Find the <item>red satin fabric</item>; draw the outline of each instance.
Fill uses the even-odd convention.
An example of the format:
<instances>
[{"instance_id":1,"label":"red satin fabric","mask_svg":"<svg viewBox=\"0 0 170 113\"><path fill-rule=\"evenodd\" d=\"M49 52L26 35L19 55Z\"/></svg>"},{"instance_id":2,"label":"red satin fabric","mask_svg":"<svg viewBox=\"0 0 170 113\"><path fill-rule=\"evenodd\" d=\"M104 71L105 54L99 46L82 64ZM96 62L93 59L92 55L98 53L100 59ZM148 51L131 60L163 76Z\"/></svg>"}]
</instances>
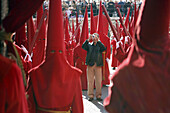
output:
<instances>
[{"instance_id":1,"label":"red satin fabric","mask_svg":"<svg viewBox=\"0 0 170 113\"><path fill-rule=\"evenodd\" d=\"M20 69L15 62L4 57L0 55L0 69L1 67L0 76L0 101L0 112L3 113L14 113L12 112L21 113L29 113L28 110L27 100L26 99L24 86L21 71Z\"/></svg>"}]
</instances>

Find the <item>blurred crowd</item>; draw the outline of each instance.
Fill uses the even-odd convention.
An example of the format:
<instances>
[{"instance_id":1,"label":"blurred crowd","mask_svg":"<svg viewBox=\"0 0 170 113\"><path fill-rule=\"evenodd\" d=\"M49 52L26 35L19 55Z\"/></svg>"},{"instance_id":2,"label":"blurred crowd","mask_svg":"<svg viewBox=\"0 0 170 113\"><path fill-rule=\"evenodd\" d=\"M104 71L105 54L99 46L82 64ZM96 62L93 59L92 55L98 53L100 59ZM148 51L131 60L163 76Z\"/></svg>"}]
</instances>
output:
<instances>
[{"instance_id":1,"label":"blurred crowd","mask_svg":"<svg viewBox=\"0 0 170 113\"><path fill-rule=\"evenodd\" d=\"M82 0L76 0L78 1L72 0L68 0L66 1L62 1L62 8L63 12L67 13L67 15L70 19L70 17L75 17L77 12L77 14L79 17L83 17L85 12L86 6L88 11L88 15L90 18L90 12L91 6L92 4L93 12L94 16L98 15L99 7L99 1L92 0L90 3L90 1ZM114 17L118 16L116 10L117 7L119 7L121 12L122 16L124 15L126 16L128 8L132 9L131 10L130 16L131 14L134 9L134 3L135 5L134 1L130 0L123 1L121 0L103 0L102 3L103 4L104 4L108 12L110 17ZM138 1L136 1L137 7L141 7L140 6L142 2ZM45 9L47 5L47 1L49 0L46 0L44 3L44 7Z\"/></svg>"}]
</instances>

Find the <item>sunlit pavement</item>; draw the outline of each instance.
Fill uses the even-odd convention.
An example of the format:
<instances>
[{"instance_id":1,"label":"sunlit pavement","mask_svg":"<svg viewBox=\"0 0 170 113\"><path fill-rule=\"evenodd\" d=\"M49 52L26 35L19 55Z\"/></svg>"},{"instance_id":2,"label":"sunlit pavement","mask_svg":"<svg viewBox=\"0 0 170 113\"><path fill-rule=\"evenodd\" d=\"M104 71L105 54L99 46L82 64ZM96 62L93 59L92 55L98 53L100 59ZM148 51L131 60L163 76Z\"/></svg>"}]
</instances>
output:
<instances>
[{"instance_id":1,"label":"sunlit pavement","mask_svg":"<svg viewBox=\"0 0 170 113\"><path fill-rule=\"evenodd\" d=\"M82 94L83 98L84 109L84 113L107 113L103 106L103 101L98 101L97 101L95 97L93 101L88 101L87 91L83 91L83 96ZM104 98L106 98L108 94L108 87L106 86L105 85L102 89L102 98L104 101ZM95 94L95 89L94 92Z\"/></svg>"}]
</instances>

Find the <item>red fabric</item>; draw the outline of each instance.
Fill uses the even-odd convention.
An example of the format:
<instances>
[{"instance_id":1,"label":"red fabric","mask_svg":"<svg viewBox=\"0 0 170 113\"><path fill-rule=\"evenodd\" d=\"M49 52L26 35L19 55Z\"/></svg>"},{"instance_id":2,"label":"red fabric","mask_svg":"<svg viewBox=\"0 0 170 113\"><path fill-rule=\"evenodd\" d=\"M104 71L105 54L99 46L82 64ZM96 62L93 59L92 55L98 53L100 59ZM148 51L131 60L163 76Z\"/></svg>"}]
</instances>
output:
<instances>
[{"instance_id":1,"label":"red fabric","mask_svg":"<svg viewBox=\"0 0 170 113\"><path fill-rule=\"evenodd\" d=\"M57 0L52 0L50 1L49 10L49 16L47 38L47 40L46 61L38 68L30 73L31 77L31 80L33 88L33 93L35 97L37 104L38 107L49 109L62 110L68 110L68 105L72 106L73 111L71 112L76 113L83 113L83 109L82 94L80 84L80 79L81 71L74 67L73 67L66 62L65 55L64 37L62 12L61 1ZM35 101L31 101L33 98L29 98L30 102L34 102ZM30 111L34 111L34 109Z\"/></svg>"},{"instance_id":2,"label":"red fabric","mask_svg":"<svg viewBox=\"0 0 170 113\"><path fill-rule=\"evenodd\" d=\"M103 25L106 25L106 24L104 24L105 22L103 18L103 16L106 18L102 13L101 1L100 0L100 4L99 15L98 23L97 27L98 25L97 31L99 34L101 42L105 45L106 49L105 53L103 53L103 62L102 73L103 79L102 84L105 85L110 84L110 82L109 78L110 74L108 66L108 62L106 60L107 58L110 59L111 50L110 46L111 48L110 43L110 39L106 36L108 35L104 33L107 33L103 31L106 29L106 26ZM108 24L107 22L107 28L108 28ZM108 22L107 19L105 20Z\"/></svg>"},{"instance_id":3,"label":"red fabric","mask_svg":"<svg viewBox=\"0 0 170 113\"><path fill-rule=\"evenodd\" d=\"M110 73L108 65L108 62L106 60L107 58L110 59L111 49L110 40L107 36L103 34L104 35L100 35L100 39L103 44L104 44L106 48L106 52L107 53L103 54L103 62L105 66L105 68L102 68L103 76L103 78L106 78L102 81L103 85L105 85L110 84L110 80L109 79Z\"/></svg>"},{"instance_id":4,"label":"red fabric","mask_svg":"<svg viewBox=\"0 0 170 113\"><path fill-rule=\"evenodd\" d=\"M15 41L17 45L21 47L21 45L22 45L28 49L28 45L25 31L25 24L23 25L18 29L16 30Z\"/></svg>"},{"instance_id":5,"label":"red fabric","mask_svg":"<svg viewBox=\"0 0 170 113\"><path fill-rule=\"evenodd\" d=\"M74 30L78 32L77 33L76 35L75 33L76 44L78 44L80 40L80 27L77 27L80 25L78 21L78 16L76 12L76 30ZM79 31L77 31L77 30L78 30Z\"/></svg>"},{"instance_id":6,"label":"red fabric","mask_svg":"<svg viewBox=\"0 0 170 113\"><path fill-rule=\"evenodd\" d=\"M136 6L136 2L135 0L134 7L134 26L136 25L137 17L137 13Z\"/></svg>"},{"instance_id":7,"label":"red fabric","mask_svg":"<svg viewBox=\"0 0 170 113\"><path fill-rule=\"evenodd\" d=\"M48 21L49 15L47 10L47 16L46 15L45 25L47 26L48 25ZM44 9L46 10L48 9Z\"/></svg>"},{"instance_id":8,"label":"red fabric","mask_svg":"<svg viewBox=\"0 0 170 113\"><path fill-rule=\"evenodd\" d=\"M18 45L14 44L14 45L16 48L22 62L24 69L24 70L26 74L26 82L28 79L28 71L32 68L32 64L29 60L28 62L28 57L26 57L25 61L24 59L26 55L26 54ZM12 49L11 53L13 53L16 57L15 52L15 50L14 52L12 45L10 45L11 51ZM8 50L8 52L9 52L9 51Z\"/></svg>"},{"instance_id":9,"label":"red fabric","mask_svg":"<svg viewBox=\"0 0 170 113\"><path fill-rule=\"evenodd\" d=\"M21 71L20 69L15 62L4 57L0 55L0 70L1 68L0 75L0 101L0 112L3 113L14 113L12 112L21 113L30 113L28 112L28 108L27 101L25 95L25 91L22 76Z\"/></svg>"},{"instance_id":10,"label":"red fabric","mask_svg":"<svg viewBox=\"0 0 170 113\"><path fill-rule=\"evenodd\" d=\"M114 56L116 48L116 42L114 38L111 42L112 48L112 61L111 66L113 67L117 67L117 61L115 57Z\"/></svg>"},{"instance_id":11,"label":"red fabric","mask_svg":"<svg viewBox=\"0 0 170 113\"><path fill-rule=\"evenodd\" d=\"M88 37L89 34L87 33L89 32L88 29L88 22L87 7L86 9L83 23L82 31L80 39L80 45L76 47L74 51L74 56L73 54L74 58L74 63L76 67L82 70L81 80L82 88L83 89L85 89L86 91L87 87L87 79L86 70L85 61L86 53L87 53L86 51L81 48L83 47L81 47L84 42Z\"/></svg>"},{"instance_id":12,"label":"red fabric","mask_svg":"<svg viewBox=\"0 0 170 113\"><path fill-rule=\"evenodd\" d=\"M103 23L102 21L103 25L103 33L106 35L108 35L108 21L105 15L102 14L102 19ZM98 15L96 16L94 16L94 26L95 24L94 30L95 28L97 32L97 25L98 19Z\"/></svg>"},{"instance_id":13,"label":"red fabric","mask_svg":"<svg viewBox=\"0 0 170 113\"><path fill-rule=\"evenodd\" d=\"M70 41L70 36L68 28L69 24L68 17L66 17L65 22L65 40L66 42Z\"/></svg>"},{"instance_id":14,"label":"red fabric","mask_svg":"<svg viewBox=\"0 0 170 113\"><path fill-rule=\"evenodd\" d=\"M35 34L35 25L33 21L33 18L32 17L28 20L27 25L27 30L28 44L28 50L30 54L31 50L30 52L31 49L31 43L33 42L33 38Z\"/></svg>"},{"instance_id":15,"label":"red fabric","mask_svg":"<svg viewBox=\"0 0 170 113\"><path fill-rule=\"evenodd\" d=\"M83 90L87 90L87 75L86 71L87 67L85 64L87 51L83 50L81 46L80 45L78 46L74 49L74 56L73 54L74 59L74 63L75 67L79 68L79 70L80 68L82 72L81 77L81 86Z\"/></svg>"},{"instance_id":16,"label":"red fabric","mask_svg":"<svg viewBox=\"0 0 170 113\"><path fill-rule=\"evenodd\" d=\"M105 65L105 69L103 65L102 70L102 75L103 73L102 84L105 85L109 85L110 83L110 75L109 66L107 65L109 65L107 61L106 60L104 61Z\"/></svg>"},{"instance_id":17,"label":"red fabric","mask_svg":"<svg viewBox=\"0 0 170 113\"><path fill-rule=\"evenodd\" d=\"M168 23L170 19L170 1L168 0L163 0L166 1L162 3L162 1L155 2L151 0L152 1L147 1L149 5L144 9L142 10L140 10L139 19L137 22L137 31L136 31L138 34L137 39L141 45L145 48L149 50L156 51L161 51L166 48L167 45L170 45L169 36L170 35L166 32L169 32L169 25ZM150 7L152 5L150 4L155 4L154 6ZM141 37L139 39L139 32ZM144 5L140 7L143 8L144 6ZM144 14L142 15L141 13L143 12ZM141 24L140 26L138 25ZM139 21L140 20L142 21ZM165 35L162 35L163 34Z\"/></svg>"},{"instance_id":18,"label":"red fabric","mask_svg":"<svg viewBox=\"0 0 170 113\"><path fill-rule=\"evenodd\" d=\"M45 60L45 56L46 42L47 38L46 40L46 29L45 22L44 20L40 29L39 28L39 33L36 40L35 46L33 50L32 65L33 68L39 65ZM43 7L41 6L37 12L37 29L38 27L38 26L40 23L41 18L43 14Z\"/></svg>"},{"instance_id":19,"label":"red fabric","mask_svg":"<svg viewBox=\"0 0 170 113\"><path fill-rule=\"evenodd\" d=\"M110 113L119 113L123 111L127 113L148 113L150 112L159 113L160 109L163 113L168 113L169 111L170 100L169 96L170 90L166 90L170 88L170 72L168 68L170 67L170 52L164 52L163 55L156 55L149 53L144 53L142 54L146 57L139 56L139 55L135 50L131 50L131 52L128 58L120 65L120 69L117 70L113 76L114 78L112 79L114 84L109 90L111 91L109 96L106 98L104 103L107 111ZM167 62L165 64L161 63L163 62Z\"/></svg>"},{"instance_id":20,"label":"red fabric","mask_svg":"<svg viewBox=\"0 0 170 113\"><path fill-rule=\"evenodd\" d=\"M123 27L121 23L120 24L119 28L122 29L123 29ZM122 20L124 21L125 14L124 13ZM121 15L121 17L122 17L122 16ZM119 20L120 22L120 19Z\"/></svg>"},{"instance_id":21,"label":"red fabric","mask_svg":"<svg viewBox=\"0 0 170 113\"><path fill-rule=\"evenodd\" d=\"M80 41L80 28L79 26L77 34L75 35L76 43L77 45ZM77 30L77 29L76 28L76 30Z\"/></svg>"},{"instance_id":22,"label":"red fabric","mask_svg":"<svg viewBox=\"0 0 170 113\"><path fill-rule=\"evenodd\" d=\"M29 62L28 59L25 59L24 61L24 59L26 55L26 53L17 45L13 43L9 42L8 41L7 48L8 53L12 53L16 58L16 54L14 50L13 45L15 46L19 55L23 65L25 73L27 74L28 72L32 67L30 60Z\"/></svg>"},{"instance_id":23,"label":"red fabric","mask_svg":"<svg viewBox=\"0 0 170 113\"><path fill-rule=\"evenodd\" d=\"M69 63L69 64L73 66L74 65L73 60L73 49L72 48L68 48L70 49L66 50L66 54L67 60Z\"/></svg>"},{"instance_id":24,"label":"red fabric","mask_svg":"<svg viewBox=\"0 0 170 113\"><path fill-rule=\"evenodd\" d=\"M94 17L95 21L96 23L97 21L96 26L97 26L96 29L97 27L97 32L100 34L98 35L103 34L108 35L108 21L105 15L102 14L102 5L101 7L102 4L100 0L100 4L99 15Z\"/></svg>"},{"instance_id":25,"label":"red fabric","mask_svg":"<svg viewBox=\"0 0 170 113\"><path fill-rule=\"evenodd\" d=\"M71 29L71 27L69 22L68 20L69 32L73 31ZM68 17L67 16L67 18L68 18Z\"/></svg>"},{"instance_id":26,"label":"red fabric","mask_svg":"<svg viewBox=\"0 0 170 113\"><path fill-rule=\"evenodd\" d=\"M139 16L136 26L136 38L138 43L133 44L130 51L127 59L123 61L119 68L112 77L113 86L109 88L109 96L105 100L104 104L108 112L113 113L118 113L122 112L129 113L157 113L161 112L165 113L169 113L170 109L169 104L170 106L170 100L169 96L170 90L170 50L170 44L166 43L170 41L168 34L169 34L168 27L169 29L169 22L165 16L159 16L169 11L169 1L163 0L165 1L159 0L144 0L142 4ZM148 41L157 42L158 44L156 47L153 42L149 44L151 45L146 46L142 47L141 43L147 45ZM148 28L153 27L153 23L158 22L158 20L166 20L164 21L160 21L155 25L153 29L150 29L150 32L147 32ZM164 47L162 48L162 44L159 44L162 39L167 39L161 42L164 43ZM155 13L156 8L160 8L162 9ZM155 37L154 38L155 34L159 34L159 37ZM159 28L159 31L155 32L152 32ZM148 50L144 47L150 48L150 50ZM154 19L150 19L151 17L155 17ZM160 47L162 49L156 49ZM150 47L152 44L152 49ZM156 19L156 15L158 16Z\"/></svg>"},{"instance_id":27,"label":"red fabric","mask_svg":"<svg viewBox=\"0 0 170 113\"><path fill-rule=\"evenodd\" d=\"M117 51L115 55L115 57L120 63L124 61L123 60L127 57L127 53L124 54L120 48L121 47L117 48L117 50L115 51Z\"/></svg>"},{"instance_id":28,"label":"red fabric","mask_svg":"<svg viewBox=\"0 0 170 113\"><path fill-rule=\"evenodd\" d=\"M76 47L77 46L75 37L72 37L72 49Z\"/></svg>"},{"instance_id":29,"label":"red fabric","mask_svg":"<svg viewBox=\"0 0 170 113\"><path fill-rule=\"evenodd\" d=\"M76 12L76 30L79 24L78 20L78 16Z\"/></svg>"},{"instance_id":30,"label":"red fabric","mask_svg":"<svg viewBox=\"0 0 170 113\"><path fill-rule=\"evenodd\" d=\"M72 34L74 34L74 20L72 18Z\"/></svg>"},{"instance_id":31,"label":"red fabric","mask_svg":"<svg viewBox=\"0 0 170 113\"><path fill-rule=\"evenodd\" d=\"M80 45L82 45L87 38L88 40L89 35L88 24L88 20L87 7L86 8L83 24L82 31L80 39Z\"/></svg>"},{"instance_id":32,"label":"red fabric","mask_svg":"<svg viewBox=\"0 0 170 113\"><path fill-rule=\"evenodd\" d=\"M130 23L129 24L129 32L133 39L134 36L133 34L134 32L134 19L135 18L131 17L132 19Z\"/></svg>"},{"instance_id":33,"label":"red fabric","mask_svg":"<svg viewBox=\"0 0 170 113\"><path fill-rule=\"evenodd\" d=\"M127 29L129 21L130 11L131 9L129 7L127 14L125 22L125 26Z\"/></svg>"},{"instance_id":34,"label":"red fabric","mask_svg":"<svg viewBox=\"0 0 170 113\"><path fill-rule=\"evenodd\" d=\"M15 31L20 27L34 14L36 10L40 7L44 0L11 0L10 2L11 4L9 5L13 7L10 7L11 10L7 16L3 21L3 27L4 27L6 32L13 32ZM19 1L15 4L17 5L12 5L12 3L16 3L14 2Z\"/></svg>"},{"instance_id":35,"label":"red fabric","mask_svg":"<svg viewBox=\"0 0 170 113\"><path fill-rule=\"evenodd\" d=\"M92 4L91 5L91 21L90 26L91 30L90 28L90 34L92 34L96 32L96 29L94 21L93 11Z\"/></svg>"}]
</instances>

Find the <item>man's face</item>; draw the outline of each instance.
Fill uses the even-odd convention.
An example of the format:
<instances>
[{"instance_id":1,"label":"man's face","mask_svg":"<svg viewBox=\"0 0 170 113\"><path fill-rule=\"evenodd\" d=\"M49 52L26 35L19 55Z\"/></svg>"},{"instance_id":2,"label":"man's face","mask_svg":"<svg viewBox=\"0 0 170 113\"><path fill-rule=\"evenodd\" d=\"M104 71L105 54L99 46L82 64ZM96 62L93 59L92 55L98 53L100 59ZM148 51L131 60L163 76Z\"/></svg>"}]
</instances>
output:
<instances>
[{"instance_id":1,"label":"man's face","mask_svg":"<svg viewBox=\"0 0 170 113\"><path fill-rule=\"evenodd\" d=\"M95 33L92 38L93 42L96 43L97 43L98 39L97 35Z\"/></svg>"}]
</instances>

